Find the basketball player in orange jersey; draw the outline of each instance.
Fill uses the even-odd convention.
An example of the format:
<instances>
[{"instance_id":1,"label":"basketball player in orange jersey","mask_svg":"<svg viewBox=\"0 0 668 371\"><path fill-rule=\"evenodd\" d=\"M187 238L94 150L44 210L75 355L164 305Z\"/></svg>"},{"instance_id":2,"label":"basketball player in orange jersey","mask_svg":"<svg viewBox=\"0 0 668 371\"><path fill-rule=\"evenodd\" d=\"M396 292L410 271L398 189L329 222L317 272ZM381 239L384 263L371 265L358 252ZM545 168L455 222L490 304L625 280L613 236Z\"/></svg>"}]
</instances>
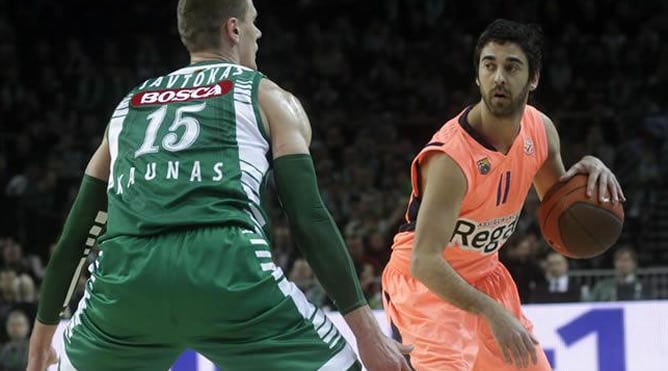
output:
<instances>
[{"instance_id":1,"label":"basketball player in orange jersey","mask_svg":"<svg viewBox=\"0 0 668 371\"><path fill-rule=\"evenodd\" d=\"M566 172L560 156L558 133L548 117L527 103L528 94L538 86L542 55L542 34L537 28L505 20L495 20L479 37L475 51L476 83L483 99L445 124L415 158L411 167L412 195L406 216L406 223L395 237L391 259L383 273L384 302L389 318L406 343L415 344L411 357L412 366L418 371L511 370L518 369L549 370L550 366L540 345L532 334L532 325L522 312L515 283L498 258L498 250L514 231L524 202L532 184L541 198L551 186L578 173L589 174L587 193L591 197L596 186L602 202L622 202L625 197L613 173L597 158L588 155Z\"/></svg>"}]
</instances>

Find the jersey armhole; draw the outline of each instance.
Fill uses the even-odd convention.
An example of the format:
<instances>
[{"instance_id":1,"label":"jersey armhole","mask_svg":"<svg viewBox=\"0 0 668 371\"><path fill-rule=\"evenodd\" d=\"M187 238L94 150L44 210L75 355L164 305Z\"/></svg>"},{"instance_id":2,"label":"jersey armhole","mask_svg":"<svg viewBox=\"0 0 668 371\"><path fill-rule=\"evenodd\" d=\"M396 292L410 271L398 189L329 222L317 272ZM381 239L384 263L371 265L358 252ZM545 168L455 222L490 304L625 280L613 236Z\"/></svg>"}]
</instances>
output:
<instances>
[{"instance_id":1,"label":"jersey armhole","mask_svg":"<svg viewBox=\"0 0 668 371\"><path fill-rule=\"evenodd\" d=\"M413 188L412 195L417 198L420 199L422 195L421 192L421 171L420 173L421 162L425 160L429 156L433 155L435 153L442 153L448 156L457 166L465 177L466 185L466 195L469 191L469 186L471 183L471 174L464 169L460 161L459 161L441 147L426 147L418 154L411 167L411 183Z\"/></svg>"}]
</instances>

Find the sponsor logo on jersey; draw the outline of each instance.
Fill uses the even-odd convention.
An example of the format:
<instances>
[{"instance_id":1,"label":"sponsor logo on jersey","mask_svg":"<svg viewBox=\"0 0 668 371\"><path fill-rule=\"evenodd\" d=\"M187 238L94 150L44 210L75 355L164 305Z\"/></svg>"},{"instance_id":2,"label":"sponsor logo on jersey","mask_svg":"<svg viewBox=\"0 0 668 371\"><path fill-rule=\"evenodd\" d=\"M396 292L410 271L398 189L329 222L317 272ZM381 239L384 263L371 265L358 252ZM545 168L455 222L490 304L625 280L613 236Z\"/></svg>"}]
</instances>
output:
<instances>
[{"instance_id":1,"label":"sponsor logo on jersey","mask_svg":"<svg viewBox=\"0 0 668 371\"><path fill-rule=\"evenodd\" d=\"M527 155L533 155L535 151L534 143L533 142L531 138L526 138L524 142L524 153Z\"/></svg>"},{"instance_id":2,"label":"sponsor logo on jersey","mask_svg":"<svg viewBox=\"0 0 668 371\"><path fill-rule=\"evenodd\" d=\"M131 102L132 106L160 105L164 104L185 102L195 100L201 100L225 95L231 91L234 85L232 81L228 80L224 80L215 84L205 86L189 88L170 89L151 91L145 91L137 93L132 97Z\"/></svg>"},{"instance_id":3,"label":"sponsor logo on jersey","mask_svg":"<svg viewBox=\"0 0 668 371\"><path fill-rule=\"evenodd\" d=\"M485 175L489 173L491 169L491 163L487 157L486 157L478 161L477 160L477 165L479 172L483 175Z\"/></svg>"},{"instance_id":4,"label":"sponsor logo on jersey","mask_svg":"<svg viewBox=\"0 0 668 371\"><path fill-rule=\"evenodd\" d=\"M448 246L458 246L463 249L470 250L474 250L484 254L492 254L502 247L515 230L519 219L519 212L517 214L496 218L481 222L462 218L458 219L456 223L453 235Z\"/></svg>"}]
</instances>

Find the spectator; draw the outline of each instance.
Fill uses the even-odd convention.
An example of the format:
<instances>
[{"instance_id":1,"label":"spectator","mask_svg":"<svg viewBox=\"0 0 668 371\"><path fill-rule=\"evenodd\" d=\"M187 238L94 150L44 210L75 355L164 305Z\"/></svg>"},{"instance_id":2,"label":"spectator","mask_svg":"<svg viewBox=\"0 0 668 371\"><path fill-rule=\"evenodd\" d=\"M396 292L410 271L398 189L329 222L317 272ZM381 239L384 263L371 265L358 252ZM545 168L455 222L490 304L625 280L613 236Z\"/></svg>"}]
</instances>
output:
<instances>
[{"instance_id":1,"label":"spectator","mask_svg":"<svg viewBox=\"0 0 668 371\"><path fill-rule=\"evenodd\" d=\"M624 246L615 251L614 256L615 277L599 281L595 285L590 294L590 300L595 301L614 301L637 300L650 299L646 286L636 277L637 261L637 255L633 248L629 246Z\"/></svg>"},{"instance_id":2,"label":"spectator","mask_svg":"<svg viewBox=\"0 0 668 371\"><path fill-rule=\"evenodd\" d=\"M577 302L581 300L581 286L570 279L568 272L569 267L567 259L556 252L550 252L544 262L545 280L537 282L531 291L530 303L537 303Z\"/></svg>"},{"instance_id":3,"label":"spectator","mask_svg":"<svg viewBox=\"0 0 668 371\"><path fill-rule=\"evenodd\" d=\"M44 268L40 258L34 255L24 256L23 249L21 245L12 238L8 238L3 241L5 242L0 242L0 246L2 249L3 265L5 269L9 269L19 274L27 274L35 279L43 277Z\"/></svg>"},{"instance_id":4,"label":"spectator","mask_svg":"<svg viewBox=\"0 0 668 371\"><path fill-rule=\"evenodd\" d=\"M16 281L16 274L13 270L3 269L0 272L0 321L4 321L15 304L18 296ZM5 334L0 331L0 343L7 339L6 338Z\"/></svg>"},{"instance_id":5,"label":"spectator","mask_svg":"<svg viewBox=\"0 0 668 371\"><path fill-rule=\"evenodd\" d=\"M6 322L6 330L9 337L9 342L2 346L0 353L0 369L4 371L22 371L26 369L28 357L28 345L29 343L28 336L30 329L27 315L20 311L12 311L9 315Z\"/></svg>"}]
</instances>

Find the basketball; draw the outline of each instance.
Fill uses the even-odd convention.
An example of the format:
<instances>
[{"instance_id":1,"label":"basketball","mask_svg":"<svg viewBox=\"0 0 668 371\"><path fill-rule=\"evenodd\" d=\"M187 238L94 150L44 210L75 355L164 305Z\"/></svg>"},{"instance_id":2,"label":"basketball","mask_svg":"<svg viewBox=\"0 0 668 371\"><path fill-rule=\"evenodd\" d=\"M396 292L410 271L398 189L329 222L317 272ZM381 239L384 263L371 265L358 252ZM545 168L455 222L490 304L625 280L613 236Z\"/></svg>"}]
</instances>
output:
<instances>
[{"instance_id":1,"label":"basketball","mask_svg":"<svg viewBox=\"0 0 668 371\"><path fill-rule=\"evenodd\" d=\"M609 202L600 203L598 199L598 185L591 197L586 197L587 175L577 175L564 182L559 182L550 188L543 198L539 208L539 218L541 230L544 238L551 247L561 254L570 258L581 259L594 257L603 253L617 241L621 233L624 219L624 213L621 201L614 204Z\"/></svg>"}]
</instances>

